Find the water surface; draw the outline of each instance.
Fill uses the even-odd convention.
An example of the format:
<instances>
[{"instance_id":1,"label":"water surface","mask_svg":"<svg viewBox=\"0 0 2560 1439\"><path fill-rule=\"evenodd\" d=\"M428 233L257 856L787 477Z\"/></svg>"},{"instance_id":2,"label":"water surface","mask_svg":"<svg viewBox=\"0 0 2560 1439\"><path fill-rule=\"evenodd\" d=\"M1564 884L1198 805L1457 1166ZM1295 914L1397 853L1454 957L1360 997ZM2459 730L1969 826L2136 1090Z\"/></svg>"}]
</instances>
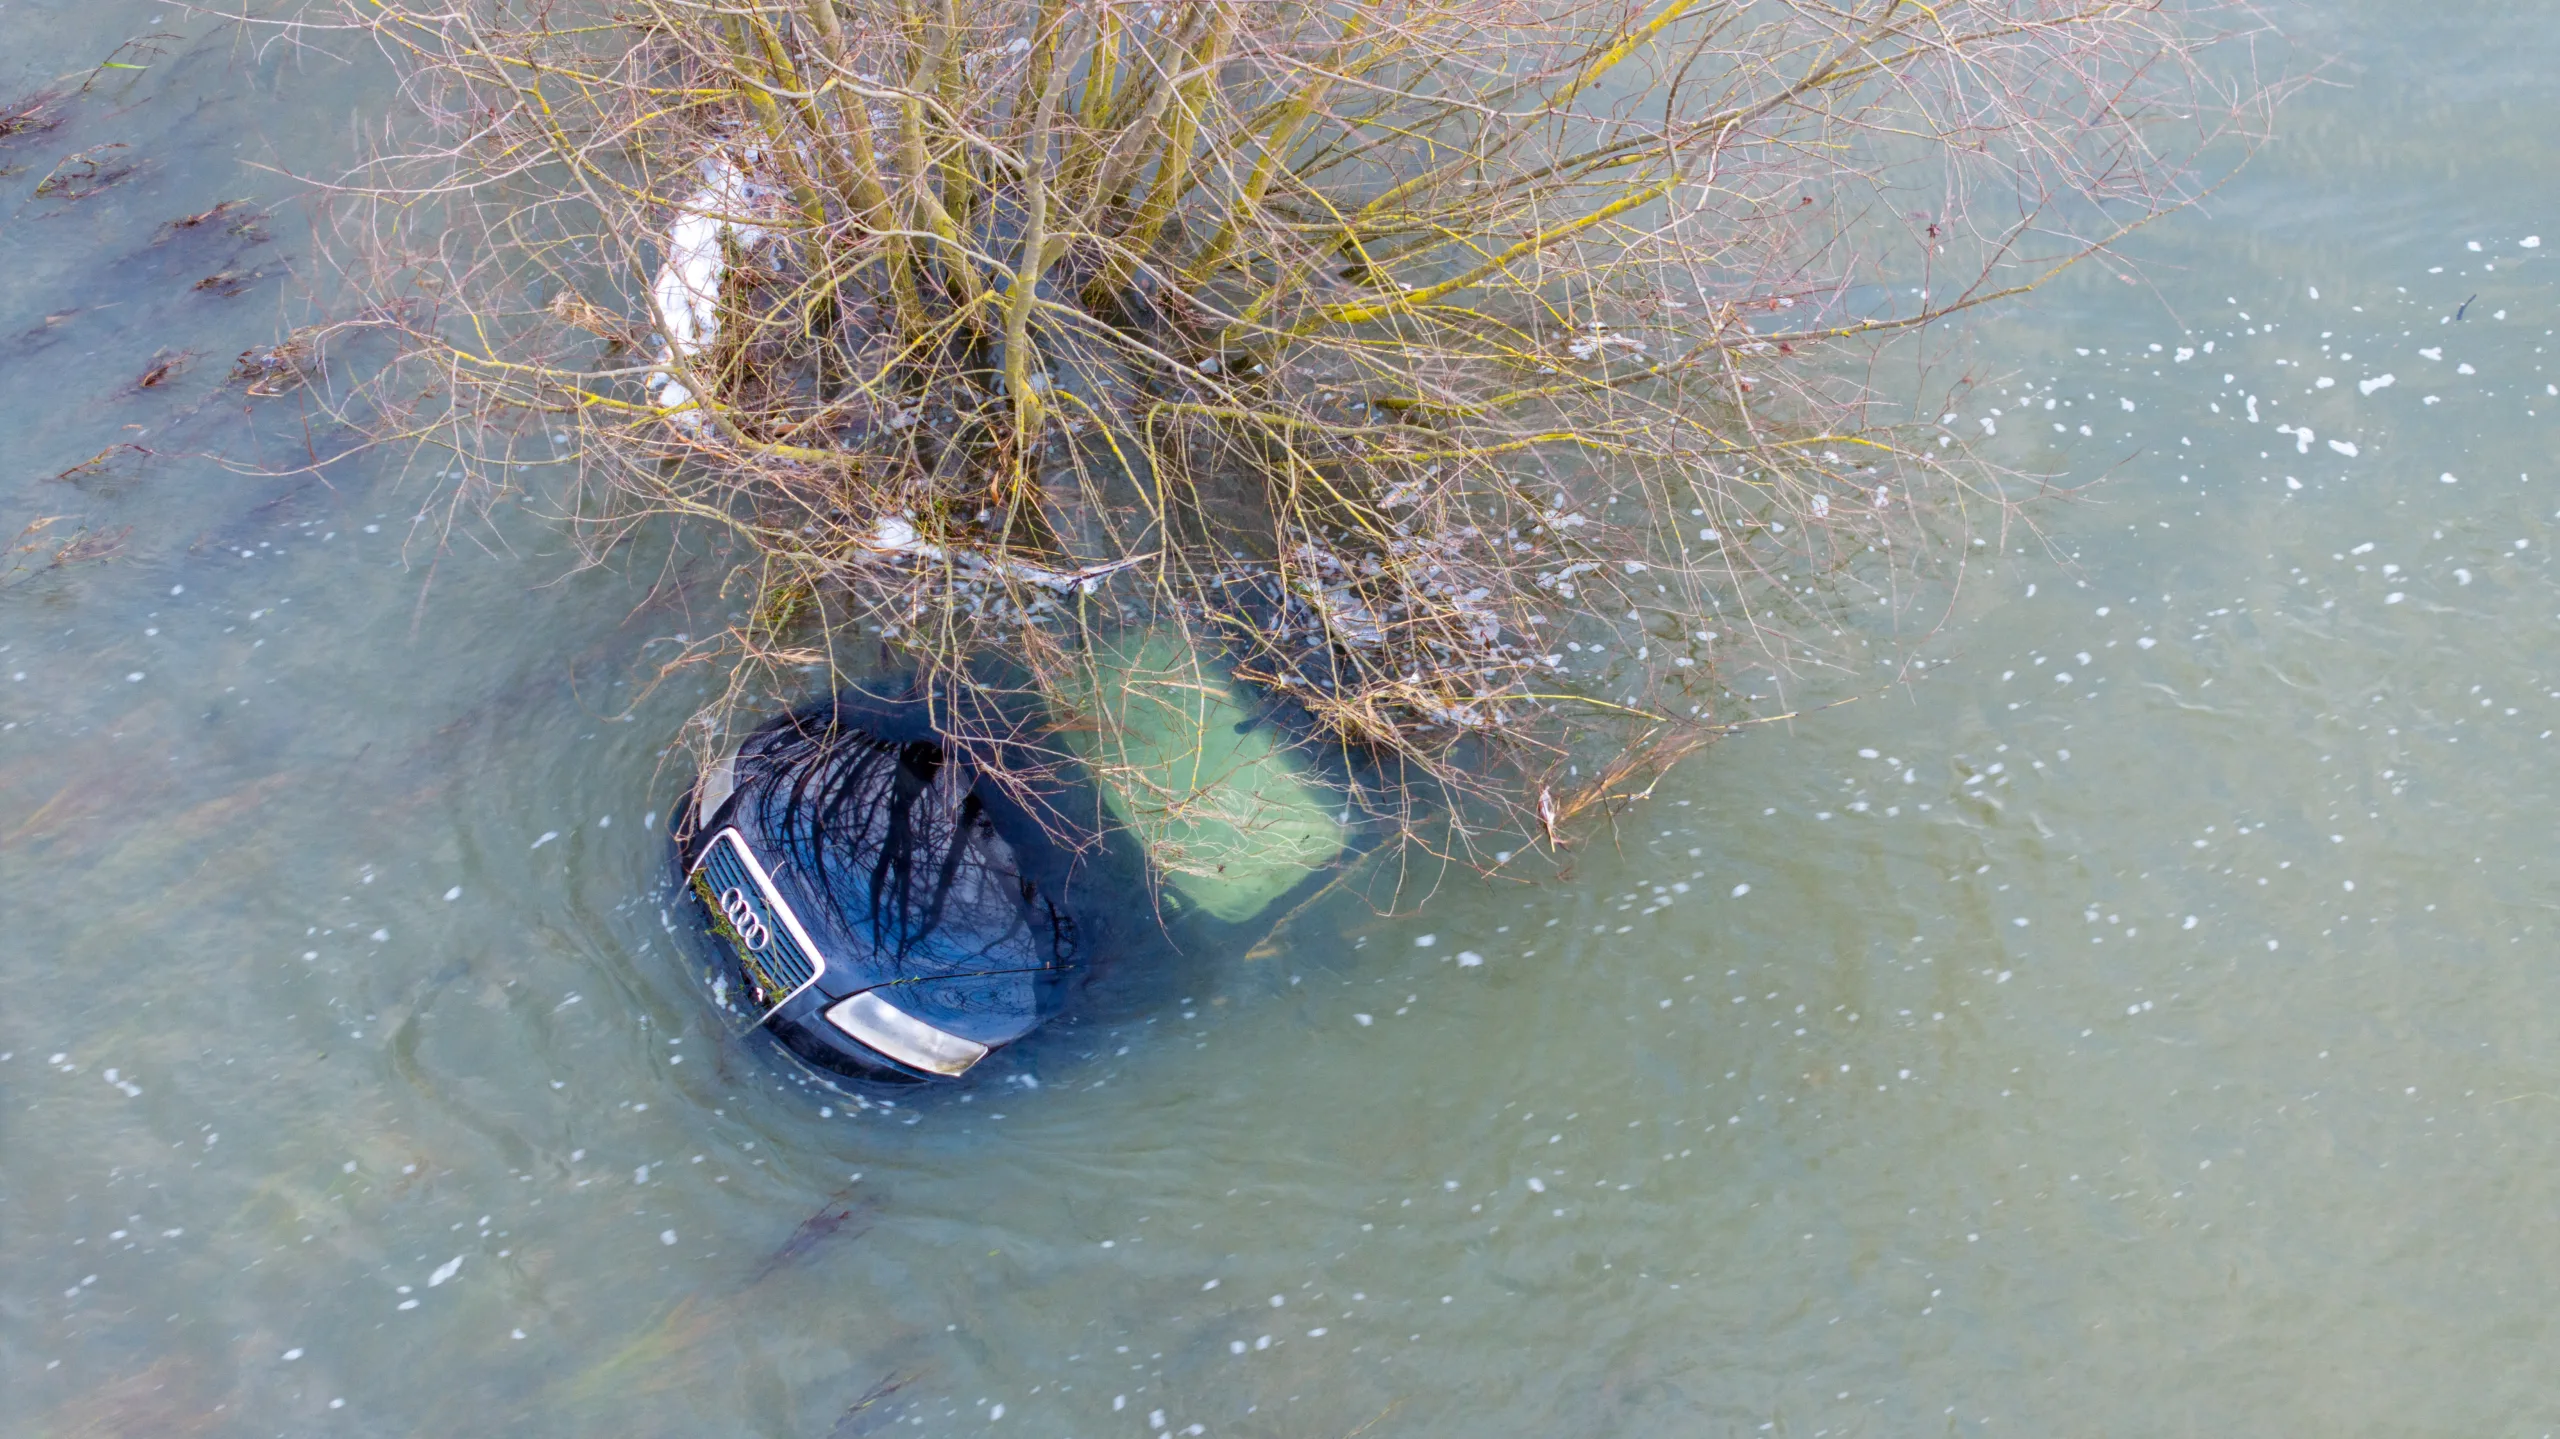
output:
<instances>
[{"instance_id":1,"label":"water surface","mask_svg":"<svg viewBox=\"0 0 2560 1439\"><path fill-rule=\"evenodd\" d=\"M86 67L155 25L185 37L0 156L0 528L114 541L113 557L15 576L0 593L0 1098L0 1428L14 1434L1379 1434L2533 1433L2560 1420L2544 1371L2560 1269L2560 972L2553 968L2553 745L2560 704L2552 167L2560 41L2528 6L2279 6L2299 44L2340 58L2235 185L2138 241L2136 284L2092 270L1971 337L1980 389L1955 421L1999 459L2094 488L1986 552L1915 683L1711 750L1552 879L1444 879L1415 912L1383 918L1348 900L1302 916L1265 948L1107 975L1074 1021L941 1100L848 1105L725 1041L671 932L657 823L683 782L662 750L699 691L643 684L669 640L725 613L696 557L581 571L556 520L525 505L440 543L433 453L286 472L345 439L296 398L246 405L221 374L325 287L290 179L346 164L386 101L379 74L218 33L150 4L9 0L7 88ZM85 201L29 198L63 156L114 143L140 170ZM272 238L162 224L244 195ZM120 441L156 451L49 479ZM135 381L177 351L199 358L162 385Z\"/></svg>"}]
</instances>

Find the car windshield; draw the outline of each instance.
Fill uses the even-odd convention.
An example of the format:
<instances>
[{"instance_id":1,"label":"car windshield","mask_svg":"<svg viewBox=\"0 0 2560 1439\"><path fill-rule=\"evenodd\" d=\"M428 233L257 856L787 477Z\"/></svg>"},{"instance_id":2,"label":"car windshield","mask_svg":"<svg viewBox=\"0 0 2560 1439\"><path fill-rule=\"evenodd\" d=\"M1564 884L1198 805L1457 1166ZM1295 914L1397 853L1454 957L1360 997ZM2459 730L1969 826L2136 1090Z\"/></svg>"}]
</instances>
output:
<instances>
[{"instance_id":1,"label":"car windshield","mask_svg":"<svg viewBox=\"0 0 2560 1439\"><path fill-rule=\"evenodd\" d=\"M757 750L759 782L749 787L741 819L754 844L774 855L777 877L789 875L809 891L820 916L804 915L833 960L872 970L872 982L1049 969L1072 963L1076 946L1073 922L1029 882L1014 847L997 833L971 771L928 742L885 742L831 723L787 726Z\"/></svg>"}]
</instances>

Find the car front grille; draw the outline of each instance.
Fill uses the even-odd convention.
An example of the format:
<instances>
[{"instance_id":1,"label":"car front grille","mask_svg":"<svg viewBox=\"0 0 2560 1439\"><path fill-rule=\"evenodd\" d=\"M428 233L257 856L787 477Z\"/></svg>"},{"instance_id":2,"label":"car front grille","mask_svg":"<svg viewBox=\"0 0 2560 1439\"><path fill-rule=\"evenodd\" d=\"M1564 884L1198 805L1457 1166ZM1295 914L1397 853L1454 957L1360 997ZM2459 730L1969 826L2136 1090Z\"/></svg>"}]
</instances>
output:
<instances>
[{"instance_id":1,"label":"car front grille","mask_svg":"<svg viewBox=\"0 0 2560 1439\"><path fill-rule=\"evenodd\" d=\"M724 829L706 844L692 871L691 881L722 935L736 952L756 1006L769 1011L812 983L825 965L735 829Z\"/></svg>"}]
</instances>

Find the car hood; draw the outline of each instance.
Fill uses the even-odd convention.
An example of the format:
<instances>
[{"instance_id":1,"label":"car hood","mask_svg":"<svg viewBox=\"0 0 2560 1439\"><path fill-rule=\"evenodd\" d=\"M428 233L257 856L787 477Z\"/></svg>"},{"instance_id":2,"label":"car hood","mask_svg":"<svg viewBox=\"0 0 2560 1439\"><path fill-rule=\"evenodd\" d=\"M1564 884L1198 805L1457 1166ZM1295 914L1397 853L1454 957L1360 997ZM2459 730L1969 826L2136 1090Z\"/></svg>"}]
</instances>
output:
<instances>
[{"instance_id":1,"label":"car hood","mask_svg":"<svg viewBox=\"0 0 2560 1439\"><path fill-rule=\"evenodd\" d=\"M786 727L752 739L737 758L735 794L720 819L740 830L827 961L817 988L831 1000L877 987L905 1011L956 1034L990 1044L1020 1036L1063 1003L1065 983L1081 964L1075 924L1031 879L1014 844L998 832L978 775L929 742L896 742L830 726Z\"/></svg>"}]
</instances>

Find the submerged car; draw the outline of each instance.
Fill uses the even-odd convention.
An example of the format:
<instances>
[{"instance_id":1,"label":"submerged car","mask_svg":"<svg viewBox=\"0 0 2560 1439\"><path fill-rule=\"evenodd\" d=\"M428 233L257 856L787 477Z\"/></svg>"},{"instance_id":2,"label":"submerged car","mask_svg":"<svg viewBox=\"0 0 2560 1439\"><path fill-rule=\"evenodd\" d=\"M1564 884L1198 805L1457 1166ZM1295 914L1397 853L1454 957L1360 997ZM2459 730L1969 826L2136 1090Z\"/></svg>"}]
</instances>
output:
<instances>
[{"instance_id":1,"label":"submerged car","mask_svg":"<svg viewBox=\"0 0 2560 1439\"><path fill-rule=\"evenodd\" d=\"M918 1082L961 1075L995 1050L1026 1036L1064 1006L1085 964L1077 926L1061 903L1068 874L1065 850L968 763L931 738L885 735L882 716L837 700L789 715L758 730L703 776L678 817L678 854L688 883L735 966L714 987L798 1057L821 1070L857 1079Z\"/></svg>"}]
</instances>

